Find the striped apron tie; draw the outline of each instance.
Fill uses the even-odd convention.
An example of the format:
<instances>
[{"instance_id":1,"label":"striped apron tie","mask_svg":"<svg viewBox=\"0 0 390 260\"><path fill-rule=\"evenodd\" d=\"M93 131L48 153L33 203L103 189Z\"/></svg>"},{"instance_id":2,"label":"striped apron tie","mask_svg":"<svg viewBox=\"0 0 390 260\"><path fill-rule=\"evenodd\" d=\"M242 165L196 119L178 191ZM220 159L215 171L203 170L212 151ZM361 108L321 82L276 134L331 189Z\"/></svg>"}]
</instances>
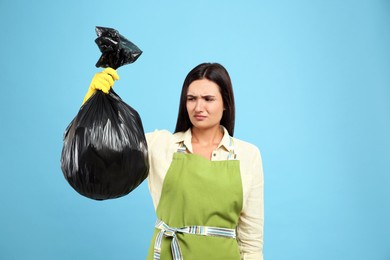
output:
<instances>
[{"instance_id":1,"label":"striped apron tie","mask_svg":"<svg viewBox=\"0 0 390 260\"><path fill-rule=\"evenodd\" d=\"M184 260L180 248L179 244L176 237L176 233L182 233L198 235L209 236L215 236L236 239L236 229L221 228L217 227L199 226L188 226L181 228L173 228L169 226L162 221L161 220L157 220L155 227L156 228L161 230L156 237L154 248L154 260L160 260L161 244L163 236L168 237L172 237L171 246L172 255L174 260Z\"/></svg>"}]
</instances>

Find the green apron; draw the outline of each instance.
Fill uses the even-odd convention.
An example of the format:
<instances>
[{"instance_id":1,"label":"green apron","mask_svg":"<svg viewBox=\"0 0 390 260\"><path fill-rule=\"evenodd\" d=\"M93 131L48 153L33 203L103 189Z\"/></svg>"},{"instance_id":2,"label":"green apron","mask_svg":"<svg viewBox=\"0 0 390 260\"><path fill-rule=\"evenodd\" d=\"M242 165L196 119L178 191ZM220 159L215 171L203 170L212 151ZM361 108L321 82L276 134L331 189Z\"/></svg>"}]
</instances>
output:
<instances>
[{"instance_id":1,"label":"green apron","mask_svg":"<svg viewBox=\"0 0 390 260\"><path fill-rule=\"evenodd\" d=\"M236 229L243 203L242 187L239 160L210 161L196 154L188 154L181 152L176 152L164 180L161 196L156 212L161 225L168 228L164 232L156 226L148 253L147 259L154 259L169 260L173 259L198 260L208 259L217 260L240 260L240 253L235 234ZM174 253L176 249L170 247L177 243L182 257L178 258ZM224 235L232 231L234 232L233 238ZM156 240L161 245L156 254ZM184 226L189 232L180 232Z\"/></svg>"}]
</instances>

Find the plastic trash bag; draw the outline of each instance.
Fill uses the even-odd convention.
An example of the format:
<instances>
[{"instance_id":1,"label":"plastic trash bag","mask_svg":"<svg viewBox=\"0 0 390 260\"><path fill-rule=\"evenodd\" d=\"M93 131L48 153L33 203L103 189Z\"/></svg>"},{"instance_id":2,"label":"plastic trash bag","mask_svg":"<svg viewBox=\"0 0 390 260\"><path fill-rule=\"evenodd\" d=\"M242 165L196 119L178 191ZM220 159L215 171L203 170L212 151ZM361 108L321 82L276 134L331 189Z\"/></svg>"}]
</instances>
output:
<instances>
[{"instance_id":1,"label":"plastic trash bag","mask_svg":"<svg viewBox=\"0 0 390 260\"><path fill-rule=\"evenodd\" d=\"M131 63L135 62L142 53L142 52L137 46L127 39L120 34L117 30L110 28L100 27L96 27L96 32L98 37L95 41L99 48L102 53L101 57L96 64L96 67L110 67L116 69L121 66Z\"/></svg>"},{"instance_id":2,"label":"plastic trash bag","mask_svg":"<svg viewBox=\"0 0 390 260\"><path fill-rule=\"evenodd\" d=\"M97 200L113 199L126 195L134 189L147 177L149 169L147 147L143 126L139 114L122 100L112 89L108 95L98 90L81 108L78 113L66 129L64 135L64 141L61 158L61 167L66 180L77 192L86 197ZM118 48L114 50L115 56L111 51L103 53L101 59L109 62L104 64L111 67L116 64L127 64L135 61L132 51L135 45L117 44ZM102 27L97 27L98 36ZM140 52L137 46L135 51ZM114 34L115 38L120 34ZM120 36L122 42L124 37Z\"/></svg>"}]
</instances>

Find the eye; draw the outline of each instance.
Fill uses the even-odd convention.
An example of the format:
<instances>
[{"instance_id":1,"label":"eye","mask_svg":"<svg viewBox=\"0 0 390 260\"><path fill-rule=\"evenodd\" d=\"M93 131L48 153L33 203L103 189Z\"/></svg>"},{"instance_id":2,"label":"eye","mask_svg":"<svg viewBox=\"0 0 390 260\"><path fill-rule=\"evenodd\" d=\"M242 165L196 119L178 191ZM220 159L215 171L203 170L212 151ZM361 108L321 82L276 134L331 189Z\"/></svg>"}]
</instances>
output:
<instances>
[{"instance_id":1,"label":"eye","mask_svg":"<svg viewBox=\"0 0 390 260\"><path fill-rule=\"evenodd\" d=\"M215 100L215 98L211 96L206 96L205 99L207 102L210 102Z\"/></svg>"},{"instance_id":2,"label":"eye","mask_svg":"<svg viewBox=\"0 0 390 260\"><path fill-rule=\"evenodd\" d=\"M195 99L195 97L193 96L187 96L187 101L194 101Z\"/></svg>"}]
</instances>

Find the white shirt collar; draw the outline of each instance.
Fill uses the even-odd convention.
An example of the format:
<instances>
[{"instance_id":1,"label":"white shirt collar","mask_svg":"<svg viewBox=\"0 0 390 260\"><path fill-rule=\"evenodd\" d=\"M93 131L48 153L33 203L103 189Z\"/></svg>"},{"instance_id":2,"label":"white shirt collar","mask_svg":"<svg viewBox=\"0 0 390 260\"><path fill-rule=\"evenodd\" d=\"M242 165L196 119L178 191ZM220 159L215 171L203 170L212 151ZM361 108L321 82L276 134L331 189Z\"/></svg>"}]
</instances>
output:
<instances>
[{"instance_id":1,"label":"white shirt collar","mask_svg":"<svg viewBox=\"0 0 390 260\"><path fill-rule=\"evenodd\" d=\"M174 141L177 143L181 143L182 141L190 153L193 153L192 144L192 134L191 129L190 127L187 131L183 132L179 132L174 134ZM218 149L222 146L226 151L230 151L230 149L233 149L231 142L231 137L228 132L226 128L223 126L221 126L224 132L223 137L220 142L217 148Z\"/></svg>"}]
</instances>

